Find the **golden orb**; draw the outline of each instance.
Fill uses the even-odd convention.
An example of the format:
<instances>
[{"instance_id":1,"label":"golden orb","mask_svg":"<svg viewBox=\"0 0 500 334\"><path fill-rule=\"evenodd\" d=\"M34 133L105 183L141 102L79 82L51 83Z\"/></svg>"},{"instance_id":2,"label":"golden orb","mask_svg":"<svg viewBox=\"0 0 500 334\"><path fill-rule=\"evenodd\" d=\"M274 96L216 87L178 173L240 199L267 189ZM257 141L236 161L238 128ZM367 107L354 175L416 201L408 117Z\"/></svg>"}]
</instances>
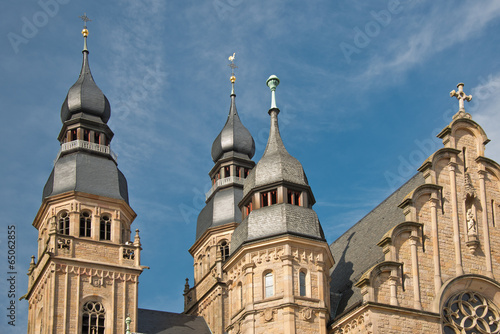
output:
<instances>
[{"instance_id":1,"label":"golden orb","mask_svg":"<svg viewBox=\"0 0 500 334\"><path fill-rule=\"evenodd\" d=\"M82 31L82 35L85 37L87 37L89 32L88 31L85 27Z\"/></svg>"},{"instance_id":2,"label":"golden orb","mask_svg":"<svg viewBox=\"0 0 500 334\"><path fill-rule=\"evenodd\" d=\"M234 75L230 77L231 84L232 83L234 83L236 81L236 77Z\"/></svg>"}]
</instances>

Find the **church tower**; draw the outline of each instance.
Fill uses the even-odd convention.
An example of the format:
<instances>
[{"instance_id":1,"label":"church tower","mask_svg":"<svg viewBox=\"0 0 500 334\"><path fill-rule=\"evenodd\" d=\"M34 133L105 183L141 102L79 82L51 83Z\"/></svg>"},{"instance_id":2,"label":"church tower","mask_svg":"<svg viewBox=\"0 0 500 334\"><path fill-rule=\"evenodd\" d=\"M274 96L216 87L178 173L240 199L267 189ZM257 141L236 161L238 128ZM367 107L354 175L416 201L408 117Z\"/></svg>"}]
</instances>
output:
<instances>
[{"instance_id":1,"label":"church tower","mask_svg":"<svg viewBox=\"0 0 500 334\"><path fill-rule=\"evenodd\" d=\"M81 72L77 81L69 90L61 109L61 120L63 125L58 137L61 146L52 171L44 188L41 206L32 224L38 231L38 254L32 258L28 273L29 277L28 293L23 297L29 301L29 319L28 333L80 333L89 334L125 332L125 320L128 315L134 320L131 325L132 332L137 330L138 279L143 269L140 264L141 243L137 229L133 241L130 241L130 229L136 214L128 204L127 180L117 167L117 158L110 148L113 133L107 124L111 110L108 100L95 83L89 69L87 42L88 31L85 25L82 33L84 37L83 62ZM90 20L85 15L81 18L86 22Z\"/></svg>"},{"instance_id":2,"label":"church tower","mask_svg":"<svg viewBox=\"0 0 500 334\"><path fill-rule=\"evenodd\" d=\"M276 76L272 76L266 81L272 92L272 101L269 113L271 120L270 133L267 146L261 159L250 173L244 184L243 197L239 205L242 212L242 221L233 232L230 249L230 257L222 268L227 274L228 297L229 303L227 330L229 334L244 333L326 333L326 326L329 319L329 269L334 265L334 260L324 236L318 217L312 208L315 200L302 166L299 161L291 156L284 147L279 131L278 116L280 110L276 107L275 91L280 81Z\"/></svg>"},{"instance_id":3,"label":"church tower","mask_svg":"<svg viewBox=\"0 0 500 334\"><path fill-rule=\"evenodd\" d=\"M243 196L243 184L255 163L251 160L255 152L255 145L254 140L250 133L241 122L236 107L235 81L234 70L234 55L228 58L231 62L230 66L233 70L230 80L232 85L229 114L225 125L213 143L211 152L212 158L215 164L209 173L213 185L206 195L206 204L200 213L197 221L196 240L189 251L194 259L194 286L190 289L187 281L185 292L185 313L203 316L213 333L225 333L225 319L227 315L227 291L226 278L222 269L223 265L229 257L229 252L233 231L242 220L242 214L238 205Z\"/></svg>"}]
</instances>

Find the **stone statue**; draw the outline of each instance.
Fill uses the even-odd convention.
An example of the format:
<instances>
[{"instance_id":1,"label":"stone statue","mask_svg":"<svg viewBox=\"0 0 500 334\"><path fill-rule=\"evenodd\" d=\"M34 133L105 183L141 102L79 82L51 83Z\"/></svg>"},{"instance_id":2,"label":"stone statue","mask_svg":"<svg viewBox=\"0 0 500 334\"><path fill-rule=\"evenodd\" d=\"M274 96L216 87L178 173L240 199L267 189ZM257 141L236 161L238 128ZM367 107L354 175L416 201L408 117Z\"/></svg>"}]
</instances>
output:
<instances>
[{"instance_id":1,"label":"stone statue","mask_svg":"<svg viewBox=\"0 0 500 334\"><path fill-rule=\"evenodd\" d=\"M467 218L468 234L471 235L476 235L477 233L477 229L476 222L474 218L474 213L473 215L472 209L468 209L467 212Z\"/></svg>"}]
</instances>

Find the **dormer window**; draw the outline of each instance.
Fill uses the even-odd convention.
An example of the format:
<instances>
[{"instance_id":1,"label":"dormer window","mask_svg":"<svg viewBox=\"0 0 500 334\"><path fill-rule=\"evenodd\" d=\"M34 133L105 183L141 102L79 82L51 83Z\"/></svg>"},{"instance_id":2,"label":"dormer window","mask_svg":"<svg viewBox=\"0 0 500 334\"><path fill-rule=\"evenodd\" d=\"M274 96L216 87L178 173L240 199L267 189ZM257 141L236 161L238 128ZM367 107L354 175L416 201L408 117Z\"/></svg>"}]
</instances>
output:
<instances>
[{"instance_id":1,"label":"dormer window","mask_svg":"<svg viewBox=\"0 0 500 334\"><path fill-rule=\"evenodd\" d=\"M289 204L301 206L301 200L300 198L301 192L290 190L288 190L287 195L287 199Z\"/></svg>"},{"instance_id":2,"label":"dormer window","mask_svg":"<svg viewBox=\"0 0 500 334\"><path fill-rule=\"evenodd\" d=\"M277 204L277 193L276 189L270 191L264 192L261 193L261 207L264 207L269 206L275 204Z\"/></svg>"}]
</instances>

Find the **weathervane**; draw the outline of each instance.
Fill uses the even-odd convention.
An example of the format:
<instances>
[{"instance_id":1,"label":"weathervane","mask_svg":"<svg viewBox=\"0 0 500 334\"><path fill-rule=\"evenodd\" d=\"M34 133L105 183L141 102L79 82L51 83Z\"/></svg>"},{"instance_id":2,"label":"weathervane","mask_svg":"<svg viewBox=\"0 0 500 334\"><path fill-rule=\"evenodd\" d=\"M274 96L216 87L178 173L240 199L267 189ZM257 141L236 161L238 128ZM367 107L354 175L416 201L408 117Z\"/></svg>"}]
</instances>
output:
<instances>
[{"instance_id":1,"label":"weathervane","mask_svg":"<svg viewBox=\"0 0 500 334\"><path fill-rule=\"evenodd\" d=\"M84 38L84 51L88 51L87 48L87 39L88 33L87 26L87 22L92 21L92 20L87 17L86 13L85 12L83 16L79 16L84 23L84 28L83 26L82 34Z\"/></svg>"},{"instance_id":2,"label":"weathervane","mask_svg":"<svg viewBox=\"0 0 500 334\"><path fill-rule=\"evenodd\" d=\"M234 69L237 68L239 68L235 65L234 61L235 57L235 53L233 53L233 55L228 57L228 59L231 63L227 65L231 68L231 75L230 80L232 84L232 93L230 94L234 94L234 85L236 78L234 74Z\"/></svg>"}]
</instances>

